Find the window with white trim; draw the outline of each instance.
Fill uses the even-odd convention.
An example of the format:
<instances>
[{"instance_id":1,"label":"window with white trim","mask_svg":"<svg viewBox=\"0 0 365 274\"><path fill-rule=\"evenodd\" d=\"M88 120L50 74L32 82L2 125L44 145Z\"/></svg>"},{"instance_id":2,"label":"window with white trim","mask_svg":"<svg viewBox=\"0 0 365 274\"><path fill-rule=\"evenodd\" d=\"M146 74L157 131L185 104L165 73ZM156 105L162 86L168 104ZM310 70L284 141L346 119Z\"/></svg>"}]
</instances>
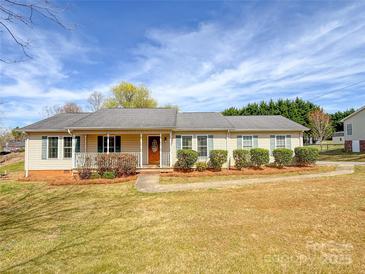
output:
<instances>
[{"instance_id":1,"label":"window with white trim","mask_svg":"<svg viewBox=\"0 0 365 274\"><path fill-rule=\"evenodd\" d=\"M253 146L253 137L251 136L242 136L242 148L245 149L251 149Z\"/></svg>"},{"instance_id":2,"label":"window with white trim","mask_svg":"<svg viewBox=\"0 0 365 274\"><path fill-rule=\"evenodd\" d=\"M192 136L181 136L181 140L182 144L181 148L184 149L192 149Z\"/></svg>"},{"instance_id":3,"label":"window with white trim","mask_svg":"<svg viewBox=\"0 0 365 274\"><path fill-rule=\"evenodd\" d=\"M57 159L58 157L58 137L48 137L48 158L53 159Z\"/></svg>"},{"instance_id":4,"label":"window with white trim","mask_svg":"<svg viewBox=\"0 0 365 274\"><path fill-rule=\"evenodd\" d=\"M115 152L115 144L116 144L115 140L115 136L109 136L109 152ZM108 136L103 136L103 152L107 153L107 144Z\"/></svg>"},{"instance_id":5,"label":"window with white trim","mask_svg":"<svg viewBox=\"0 0 365 274\"><path fill-rule=\"evenodd\" d=\"M197 136L197 150L200 158L201 157L207 157L208 155L208 137L206 136Z\"/></svg>"},{"instance_id":6,"label":"window with white trim","mask_svg":"<svg viewBox=\"0 0 365 274\"><path fill-rule=\"evenodd\" d=\"M348 124L346 125L347 131L347 135L350 135L351 137L352 133L352 124Z\"/></svg>"},{"instance_id":7,"label":"window with white trim","mask_svg":"<svg viewBox=\"0 0 365 274\"><path fill-rule=\"evenodd\" d=\"M66 158L72 158L72 137L64 137L64 153L63 157Z\"/></svg>"},{"instance_id":8,"label":"window with white trim","mask_svg":"<svg viewBox=\"0 0 365 274\"><path fill-rule=\"evenodd\" d=\"M277 135L276 138L276 148L285 148L286 146L286 137L283 135Z\"/></svg>"}]
</instances>

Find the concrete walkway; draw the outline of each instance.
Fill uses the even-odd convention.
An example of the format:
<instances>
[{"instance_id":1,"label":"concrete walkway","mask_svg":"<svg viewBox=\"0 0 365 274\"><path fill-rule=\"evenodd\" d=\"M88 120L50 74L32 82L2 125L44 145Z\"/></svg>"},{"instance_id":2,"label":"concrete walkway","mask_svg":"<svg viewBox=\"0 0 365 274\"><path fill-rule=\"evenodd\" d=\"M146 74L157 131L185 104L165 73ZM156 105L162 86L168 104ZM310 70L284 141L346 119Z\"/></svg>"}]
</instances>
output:
<instances>
[{"instance_id":1,"label":"concrete walkway","mask_svg":"<svg viewBox=\"0 0 365 274\"><path fill-rule=\"evenodd\" d=\"M262 183L282 182L287 181L301 181L311 179L315 179L323 177L330 177L334 176L352 174L354 171L354 165L345 164L347 165L337 165L336 170L330 172L326 172L313 174L298 175L290 176L257 178L249 179L244 179L221 181L202 182L181 184L165 184L163 185L159 184L159 173L148 173L139 175L136 183L136 187L138 191L148 193L152 193L171 192L192 190L216 188L231 187Z\"/></svg>"}]
</instances>

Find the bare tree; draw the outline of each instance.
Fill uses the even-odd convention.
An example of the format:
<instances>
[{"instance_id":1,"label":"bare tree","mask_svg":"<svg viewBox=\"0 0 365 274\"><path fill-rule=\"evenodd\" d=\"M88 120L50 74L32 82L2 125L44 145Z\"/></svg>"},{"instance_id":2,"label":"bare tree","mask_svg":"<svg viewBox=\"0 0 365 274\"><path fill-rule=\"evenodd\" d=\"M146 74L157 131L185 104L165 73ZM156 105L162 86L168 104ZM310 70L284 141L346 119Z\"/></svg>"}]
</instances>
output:
<instances>
[{"instance_id":1,"label":"bare tree","mask_svg":"<svg viewBox=\"0 0 365 274\"><path fill-rule=\"evenodd\" d=\"M71 102L67 103L66 103L62 106L59 105L47 106L43 108L43 112L42 116L45 117L50 117L57 114L62 113L78 113L83 111L81 107L75 103Z\"/></svg>"},{"instance_id":2,"label":"bare tree","mask_svg":"<svg viewBox=\"0 0 365 274\"><path fill-rule=\"evenodd\" d=\"M102 108L104 101L104 96L99 92L95 91L91 93L88 99L89 107L91 111L96 111Z\"/></svg>"},{"instance_id":3,"label":"bare tree","mask_svg":"<svg viewBox=\"0 0 365 274\"><path fill-rule=\"evenodd\" d=\"M8 58L0 56L0 61L10 63L24 60L31 57L28 51L28 49L30 42L23 39L16 31L17 24L31 28L35 23L35 17L39 17L41 19L55 23L63 28L68 29L65 24L61 22L59 15L64 10L56 7L47 0L0 0L0 27L2 35L8 35L10 38L20 49L25 58L18 60L9 60Z\"/></svg>"},{"instance_id":4,"label":"bare tree","mask_svg":"<svg viewBox=\"0 0 365 274\"><path fill-rule=\"evenodd\" d=\"M315 139L320 143L325 139L331 136L333 130L332 128L330 116L325 113L322 109L318 109L313 111L309 113L309 116L310 126L312 130L312 134Z\"/></svg>"}]
</instances>

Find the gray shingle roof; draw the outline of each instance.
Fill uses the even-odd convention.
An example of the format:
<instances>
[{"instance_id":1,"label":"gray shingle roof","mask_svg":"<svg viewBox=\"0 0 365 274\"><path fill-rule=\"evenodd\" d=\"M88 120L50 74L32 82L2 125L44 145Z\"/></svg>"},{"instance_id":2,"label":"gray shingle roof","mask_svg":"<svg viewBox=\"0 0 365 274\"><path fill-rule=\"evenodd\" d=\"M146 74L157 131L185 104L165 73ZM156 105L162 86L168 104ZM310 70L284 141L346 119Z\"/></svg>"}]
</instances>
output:
<instances>
[{"instance_id":1,"label":"gray shingle roof","mask_svg":"<svg viewBox=\"0 0 365 274\"><path fill-rule=\"evenodd\" d=\"M91 114L89 113L61 113L45 119L32 124L22 128L19 130L28 131L62 131L68 128L77 121Z\"/></svg>"},{"instance_id":2,"label":"gray shingle roof","mask_svg":"<svg viewBox=\"0 0 365 274\"><path fill-rule=\"evenodd\" d=\"M293 131L304 131L309 129L301 125L281 116L224 116L220 113L216 112L183 112L179 113L174 109L126 109L117 108L113 109L104 109L91 113L64 113L56 115L25 127L19 130L28 131L61 131L69 129L152 129L198 130L230 130L253 131L278 131L282 130Z\"/></svg>"},{"instance_id":3,"label":"gray shingle roof","mask_svg":"<svg viewBox=\"0 0 365 274\"><path fill-rule=\"evenodd\" d=\"M304 131L309 129L291 120L279 115L262 115L260 116L228 116L224 117L234 126L235 130L256 130L261 131L259 130L267 131L271 130L276 131L282 130L299 131Z\"/></svg>"},{"instance_id":4,"label":"gray shingle roof","mask_svg":"<svg viewBox=\"0 0 365 274\"><path fill-rule=\"evenodd\" d=\"M127 129L154 128L158 129L163 128L174 128L176 123L176 117L177 109L129 109L115 108L113 109L103 109L93 113L78 121L71 125L70 128L87 129L96 129L100 128L115 129Z\"/></svg>"},{"instance_id":5,"label":"gray shingle roof","mask_svg":"<svg viewBox=\"0 0 365 274\"><path fill-rule=\"evenodd\" d=\"M227 121L223 115L217 112L183 112L181 113L177 113L176 129L183 130L204 130L225 129L230 129L234 127Z\"/></svg>"}]
</instances>

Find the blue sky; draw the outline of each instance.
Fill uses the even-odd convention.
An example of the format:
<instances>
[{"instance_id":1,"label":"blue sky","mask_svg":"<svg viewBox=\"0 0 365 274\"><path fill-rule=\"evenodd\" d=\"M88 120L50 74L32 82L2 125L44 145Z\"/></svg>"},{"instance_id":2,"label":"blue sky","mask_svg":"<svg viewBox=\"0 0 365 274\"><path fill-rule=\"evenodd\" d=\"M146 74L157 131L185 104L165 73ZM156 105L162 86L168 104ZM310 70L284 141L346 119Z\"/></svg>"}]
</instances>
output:
<instances>
[{"instance_id":1,"label":"blue sky","mask_svg":"<svg viewBox=\"0 0 365 274\"><path fill-rule=\"evenodd\" d=\"M230 106L240 107L250 102L273 99L300 97L321 105L329 112L365 105L365 3L345 1L328 2L322 1L259 1L84 1L72 1L62 19L73 30L67 31L51 24L40 21L33 29L17 28L15 32L31 42L29 52L34 57L26 62L11 64L0 64L0 95L2 114L2 127L22 126L41 119L43 106L75 101L87 109L86 99L92 91L99 91L108 96L112 86L121 81L126 81L146 85L160 104L176 104L184 111L221 111ZM16 48L10 39L1 34L1 51L11 54L16 53ZM57 2L61 7L66 2Z\"/></svg>"}]
</instances>

